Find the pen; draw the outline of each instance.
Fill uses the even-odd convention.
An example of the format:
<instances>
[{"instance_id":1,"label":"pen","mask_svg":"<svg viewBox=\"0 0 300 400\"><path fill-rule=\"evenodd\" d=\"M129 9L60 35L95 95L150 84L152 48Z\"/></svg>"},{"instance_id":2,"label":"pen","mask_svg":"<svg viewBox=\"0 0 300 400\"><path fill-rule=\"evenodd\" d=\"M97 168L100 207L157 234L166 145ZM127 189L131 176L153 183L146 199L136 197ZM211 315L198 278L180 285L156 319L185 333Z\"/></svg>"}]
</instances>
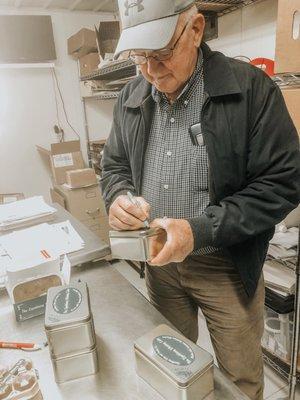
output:
<instances>
[{"instance_id":1,"label":"pen","mask_svg":"<svg viewBox=\"0 0 300 400\"><path fill-rule=\"evenodd\" d=\"M24 350L22 349L28 350L32 350L32 351L36 350L40 350L43 346L37 344L31 343L12 342L8 342L0 341L0 348L15 349L19 349Z\"/></svg>"},{"instance_id":2,"label":"pen","mask_svg":"<svg viewBox=\"0 0 300 400\"><path fill-rule=\"evenodd\" d=\"M127 194L128 197L132 204L133 204L140 208L139 209L143 211L141 206L140 204L135 198L132 194L132 193L128 191ZM147 218L143 221L145 228L149 228L150 226L148 219Z\"/></svg>"}]
</instances>

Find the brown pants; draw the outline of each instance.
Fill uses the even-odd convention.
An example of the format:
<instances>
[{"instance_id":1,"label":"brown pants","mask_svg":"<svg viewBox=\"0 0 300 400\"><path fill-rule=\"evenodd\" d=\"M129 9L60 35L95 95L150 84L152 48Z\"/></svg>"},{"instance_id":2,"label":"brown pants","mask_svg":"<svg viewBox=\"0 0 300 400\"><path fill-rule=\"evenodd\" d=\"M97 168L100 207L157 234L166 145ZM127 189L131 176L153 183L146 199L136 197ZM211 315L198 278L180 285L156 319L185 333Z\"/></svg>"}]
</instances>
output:
<instances>
[{"instance_id":1,"label":"brown pants","mask_svg":"<svg viewBox=\"0 0 300 400\"><path fill-rule=\"evenodd\" d=\"M253 400L263 400L263 364L261 348L261 339L263 332L264 286L263 276L260 280L254 298L248 298L238 274L230 260L220 255L215 254L208 256L191 256L181 263L173 263L163 267L147 267L146 276L146 282L151 302L172 324L188 338L196 343L198 336L198 307L200 307L205 317L220 369L231 380L246 394Z\"/></svg>"}]
</instances>

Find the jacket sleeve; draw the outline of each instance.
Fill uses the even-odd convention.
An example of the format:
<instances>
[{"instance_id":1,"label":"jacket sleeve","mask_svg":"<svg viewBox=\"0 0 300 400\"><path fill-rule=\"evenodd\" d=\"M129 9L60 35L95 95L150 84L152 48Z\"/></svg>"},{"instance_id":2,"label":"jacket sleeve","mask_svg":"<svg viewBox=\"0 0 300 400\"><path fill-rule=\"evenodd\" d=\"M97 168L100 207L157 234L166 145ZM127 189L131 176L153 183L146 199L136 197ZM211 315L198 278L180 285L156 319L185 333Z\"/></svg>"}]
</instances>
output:
<instances>
[{"instance_id":1,"label":"jacket sleeve","mask_svg":"<svg viewBox=\"0 0 300 400\"><path fill-rule=\"evenodd\" d=\"M287 214L299 204L300 198L300 163L299 138L288 112L279 88L272 82L258 75L255 85L255 89L252 94L251 106L249 112L251 122L248 139L247 180L246 186L232 195L223 199L218 205L208 206L201 218L194 218L189 220L193 231L195 243L195 249L207 246L228 247L246 240L272 228L278 223L284 219Z\"/></svg>"},{"instance_id":2,"label":"jacket sleeve","mask_svg":"<svg viewBox=\"0 0 300 400\"><path fill-rule=\"evenodd\" d=\"M100 183L102 192L103 199L104 199L107 212L109 211L109 207L118 195L124 194L128 191L135 193L135 190L132 181L131 169L124 145L122 133L121 122L122 92L114 108L113 117L113 122L110 134L103 151L102 163L102 175Z\"/></svg>"}]
</instances>

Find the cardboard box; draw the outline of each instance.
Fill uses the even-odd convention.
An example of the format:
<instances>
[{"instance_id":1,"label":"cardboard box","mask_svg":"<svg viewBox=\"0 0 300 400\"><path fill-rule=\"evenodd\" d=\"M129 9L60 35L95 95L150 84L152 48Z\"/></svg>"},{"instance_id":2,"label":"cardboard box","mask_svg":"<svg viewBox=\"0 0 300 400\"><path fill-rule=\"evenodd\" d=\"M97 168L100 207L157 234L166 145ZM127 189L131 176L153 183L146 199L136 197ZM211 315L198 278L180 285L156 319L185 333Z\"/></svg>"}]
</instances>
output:
<instances>
[{"instance_id":1,"label":"cardboard box","mask_svg":"<svg viewBox=\"0 0 300 400\"><path fill-rule=\"evenodd\" d=\"M98 66L100 62L99 55L98 53L90 53L80 58L79 62L80 66L80 75L83 76L87 75L94 71L98 69Z\"/></svg>"},{"instance_id":2,"label":"cardboard box","mask_svg":"<svg viewBox=\"0 0 300 400\"><path fill-rule=\"evenodd\" d=\"M299 21L297 16L297 12L300 13L300 0L278 0L278 7L277 29L276 40L275 67L275 73L300 72L300 38Z\"/></svg>"},{"instance_id":3,"label":"cardboard box","mask_svg":"<svg viewBox=\"0 0 300 400\"><path fill-rule=\"evenodd\" d=\"M102 21L99 25L99 29L95 28L96 32L98 52L103 60L106 53L114 53L116 49L120 35L120 25L119 21Z\"/></svg>"},{"instance_id":4,"label":"cardboard box","mask_svg":"<svg viewBox=\"0 0 300 400\"><path fill-rule=\"evenodd\" d=\"M109 244L109 232L110 228L108 220L108 216L100 216L102 217L87 219L89 220L82 221L82 223L88 227L88 228L105 242Z\"/></svg>"},{"instance_id":5,"label":"cardboard box","mask_svg":"<svg viewBox=\"0 0 300 400\"><path fill-rule=\"evenodd\" d=\"M50 175L51 175L51 179L53 180L51 162L51 154L50 150L43 147L39 145L36 145L36 148L40 156L41 160L45 167L45 168Z\"/></svg>"},{"instance_id":6,"label":"cardboard box","mask_svg":"<svg viewBox=\"0 0 300 400\"><path fill-rule=\"evenodd\" d=\"M51 187L50 191L50 195L52 203L56 203L60 205L61 207L66 208L66 205L65 200L63 196L53 189Z\"/></svg>"},{"instance_id":7,"label":"cardboard box","mask_svg":"<svg viewBox=\"0 0 300 400\"><path fill-rule=\"evenodd\" d=\"M67 170L66 175L67 185L71 188L73 189L91 186L98 184L97 179L95 172L92 168L86 168L84 169L80 169L68 171Z\"/></svg>"},{"instance_id":8,"label":"cardboard box","mask_svg":"<svg viewBox=\"0 0 300 400\"><path fill-rule=\"evenodd\" d=\"M96 218L106 216L106 212L103 199L102 198L99 186L98 185L82 188L74 189L70 189L65 185L55 185L54 190L64 198L66 209L68 211L75 217L80 221L85 221L91 218Z\"/></svg>"},{"instance_id":9,"label":"cardboard box","mask_svg":"<svg viewBox=\"0 0 300 400\"><path fill-rule=\"evenodd\" d=\"M56 184L60 185L66 183L66 172L70 170L81 169L85 168L84 162L80 148L80 141L70 141L66 142L51 144L51 165L53 177Z\"/></svg>"},{"instance_id":10,"label":"cardboard box","mask_svg":"<svg viewBox=\"0 0 300 400\"><path fill-rule=\"evenodd\" d=\"M282 92L284 98L289 112L292 119L298 132L298 133L300 137L300 88L291 88L287 89L283 89Z\"/></svg>"},{"instance_id":11,"label":"cardboard box","mask_svg":"<svg viewBox=\"0 0 300 400\"><path fill-rule=\"evenodd\" d=\"M5 194L0 194L0 204L5 204L20 200L24 199L25 197L23 193L9 193Z\"/></svg>"},{"instance_id":12,"label":"cardboard box","mask_svg":"<svg viewBox=\"0 0 300 400\"><path fill-rule=\"evenodd\" d=\"M63 199L65 207L68 211L104 241L109 244L109 234L108 236L109 229L108 218L100 190L99 186L97 185L84 188L70 189L65 185L56 185L51 191L51 197L53 202L59 202L55 199Z\"/></svg>"},{"instance_id":13,"label":"cardboard box","mask_svg":"<svg viewBox=\"0 0 300 400\"><path fill-rule=\"evenodd\" d=\"M73 56L74 59L78 59L90 53L98 51L97 50L96 37L96 33L92 30L85 28L83 28L75 34L68 39L68 54Z\"/></svg>"}]
</instances>

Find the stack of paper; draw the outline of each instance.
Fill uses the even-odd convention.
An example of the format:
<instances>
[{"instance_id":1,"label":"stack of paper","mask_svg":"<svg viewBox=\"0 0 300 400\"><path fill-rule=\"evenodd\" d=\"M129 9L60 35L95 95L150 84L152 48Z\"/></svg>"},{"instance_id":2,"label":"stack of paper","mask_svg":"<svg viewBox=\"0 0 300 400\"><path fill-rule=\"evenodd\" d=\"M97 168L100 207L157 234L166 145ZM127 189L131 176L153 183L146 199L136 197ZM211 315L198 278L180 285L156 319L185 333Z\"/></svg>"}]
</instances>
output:
<instances>
[{"instance_id":1,"label":"stack of paper","mask_svg":"<svg viewBox=\"0 0 300 400\"><path fill-rule=\"evenodd\" d=\"M296 227L292 227L284 231L280 231L276 232L270 242L271 243L275 245L278 245L285 248L286 249L296 248L298 244L298 237L299 229Z\"/></svg>"},{"instance_id":2,"label":"stack of paper","mask_svg":"<svg viewBox=\"0 0 300 400\"><path fill-rule=\"evenodd\" d=\"M288 268L283 264L277 261L273 260L274 261L267 261L265 262L263 270L265 283L269 288L276 289L285 293L289 294L293 294L295 289L295 283L296 279L294 271Z\"/></svg>"},{"instance_id":3,"label":"stack of paper","mask_svg":"<svg viewBox=\"0 0 300 400\"><path fill-rule=\"evenodd\" d=\"M50 225L45 223L4 235L0 237L0 275L5 275L7 268L11 268L14 264L20 265L22 262L30 265L33 260L35 264L50 259L82 249L85 245L83 240L73 227L69 221L65 221L61 223Z\"/></svg>"},{"instance_id":4,"label":"stack of paper","mask_svg":"<svg viewBox=\"0 0 300 400\"><path fill-rule=\"evenodd\" d=\"M28 226L48 221L52 219L57 209L51 207L47 204L45 202L42 196L36 196L24 200L20 200L16 202L0 205L0 231L4 231Z\"/></svg>"},{"instance_id":5,"label":"stack of paper","mask_svg":"<svg viewBox=\"0 0 300 400\"><path fill-rule=\"evenodd\" d=\"M297 250L293 248L289 249L287 249L282 246L271 244L269 246L268 252L268 256L272 257L271 258L283 260L288 259L297 255Z\"/></svg>"},{"instance_id":6,"label":"stack of paper","mask_svg":"<svg viewBox=\"0 0 300 400\"><path fill-rule=\"evenodd\" d=\"M277 227L276 233L270 242L268 251L267 260L264 265L263 272L266 285L267 286L274 291L279 291L281 295L284 293L289 295L294 293L296 279L294 270L296 261L299 229L294 227L288 229L282 226Z\"/></svg>"}]
</instances>

